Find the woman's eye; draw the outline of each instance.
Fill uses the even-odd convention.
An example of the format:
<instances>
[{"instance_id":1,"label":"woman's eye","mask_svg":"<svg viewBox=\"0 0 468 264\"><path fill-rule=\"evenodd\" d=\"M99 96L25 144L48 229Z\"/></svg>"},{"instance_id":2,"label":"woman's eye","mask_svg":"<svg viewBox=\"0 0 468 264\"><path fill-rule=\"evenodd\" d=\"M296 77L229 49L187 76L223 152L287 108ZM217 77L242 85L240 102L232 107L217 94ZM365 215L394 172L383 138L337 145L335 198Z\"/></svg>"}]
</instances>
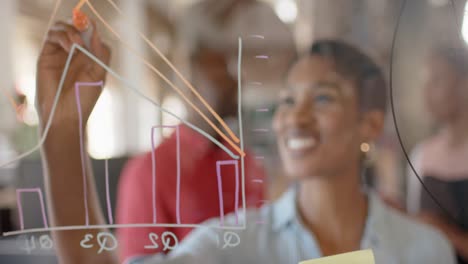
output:
<instances>
[{"instance_id":1,"label":"woman's eye","mask_svg":"<svg viewBox=\"0 0 468 264\"><path fill-rule=\"evenodd\" d=\"M318 94L320 95L316 95L314 98L315 103L328 103L333 102L335 98L331 95L325 94Z\"/></svg>"}]
</instances>

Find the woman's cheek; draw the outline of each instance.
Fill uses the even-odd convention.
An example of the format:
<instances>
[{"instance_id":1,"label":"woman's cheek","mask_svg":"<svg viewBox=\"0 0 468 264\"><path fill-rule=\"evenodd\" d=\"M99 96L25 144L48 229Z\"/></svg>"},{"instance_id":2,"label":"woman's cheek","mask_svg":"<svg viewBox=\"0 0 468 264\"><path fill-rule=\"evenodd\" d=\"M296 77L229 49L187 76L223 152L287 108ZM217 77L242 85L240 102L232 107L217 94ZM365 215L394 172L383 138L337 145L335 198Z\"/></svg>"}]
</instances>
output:
<instances>
[{"instance_id":1,"label":"woman's cheek","mask_svg":"<svg viewBox=\"0 0 468 264\"><path fill-rule=\"evenodd\" d=\"M272 126L273 124L273 129L277 137L280 137L281 132L284 125L283 123L284 121L284 110L280 109L282 108L280 106L276 111L273 118L273 121Z\"/></svg>"}]
</instances>

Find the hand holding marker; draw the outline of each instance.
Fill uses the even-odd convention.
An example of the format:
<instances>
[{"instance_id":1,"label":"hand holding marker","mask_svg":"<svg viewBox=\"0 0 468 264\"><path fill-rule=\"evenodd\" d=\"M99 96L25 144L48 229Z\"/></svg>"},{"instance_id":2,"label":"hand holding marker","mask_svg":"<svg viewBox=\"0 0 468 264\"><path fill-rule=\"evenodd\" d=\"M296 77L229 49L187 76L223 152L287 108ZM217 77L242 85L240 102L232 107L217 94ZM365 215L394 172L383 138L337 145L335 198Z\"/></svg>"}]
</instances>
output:
<instances>
[{"instance_id":1,"label":"hand holding marker","mask_svg":"<svg viewBox=\"0 0 468 264\"><path fill-rule=\"evenodd\" d=\"M94 30L93 25L91 24L87 15L78 8L74 8L73 11L73 17L72 15L73 23L74 27L81 33L81 36L85 44L86 48L90 47L91 38Z\"/></svg>"}]
</instances>

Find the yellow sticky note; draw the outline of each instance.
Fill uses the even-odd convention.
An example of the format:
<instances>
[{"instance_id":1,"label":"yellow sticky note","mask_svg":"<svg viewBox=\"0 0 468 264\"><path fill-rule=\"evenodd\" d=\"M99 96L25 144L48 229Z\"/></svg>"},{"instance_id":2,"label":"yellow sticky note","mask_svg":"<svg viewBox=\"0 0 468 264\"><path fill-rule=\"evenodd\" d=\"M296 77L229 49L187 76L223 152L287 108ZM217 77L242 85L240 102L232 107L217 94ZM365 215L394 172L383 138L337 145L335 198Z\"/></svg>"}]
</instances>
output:
<instances>
[{"instance_id":1,"label":"yellow sticky note","mask_svg":"<svg viewBox=\"0 0 468 264\"><path fill-rule=\"evenodd\" d=\"M341 254L327 257L300 262L299 264L375 264L374 256L372 250L363 250L347 253Z\"/></svg>"}]
</instances>

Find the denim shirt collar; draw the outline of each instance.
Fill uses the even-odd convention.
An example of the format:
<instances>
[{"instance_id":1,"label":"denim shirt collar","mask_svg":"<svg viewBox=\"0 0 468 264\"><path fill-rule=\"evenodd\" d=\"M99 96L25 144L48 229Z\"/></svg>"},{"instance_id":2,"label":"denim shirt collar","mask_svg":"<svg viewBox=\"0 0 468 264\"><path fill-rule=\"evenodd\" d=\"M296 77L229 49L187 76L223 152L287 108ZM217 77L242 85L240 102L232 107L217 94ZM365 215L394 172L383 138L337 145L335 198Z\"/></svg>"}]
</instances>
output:
<instances>
[{"instance_id":1,"label":"denim shirt collar","mask_svg":"<svg viewBox=\"0 0 468 264\"><path fill-rule=\"evenodd\" d=\"M364 231L363 237L360 244L365 247L373 247L377 245L380 239L379 235L385 230L385 223L386 211L385 206L376 193L370 191L367 196L369 200L369 208ZM302 225L300 219L298 210L296 205L297 189L292 187L283 194L280 199L275 202L272 207L273 210L272 215L272 227L274 231L278 232L286 228L292 227L296 225Z\"/></svg>"}]
</instances>

